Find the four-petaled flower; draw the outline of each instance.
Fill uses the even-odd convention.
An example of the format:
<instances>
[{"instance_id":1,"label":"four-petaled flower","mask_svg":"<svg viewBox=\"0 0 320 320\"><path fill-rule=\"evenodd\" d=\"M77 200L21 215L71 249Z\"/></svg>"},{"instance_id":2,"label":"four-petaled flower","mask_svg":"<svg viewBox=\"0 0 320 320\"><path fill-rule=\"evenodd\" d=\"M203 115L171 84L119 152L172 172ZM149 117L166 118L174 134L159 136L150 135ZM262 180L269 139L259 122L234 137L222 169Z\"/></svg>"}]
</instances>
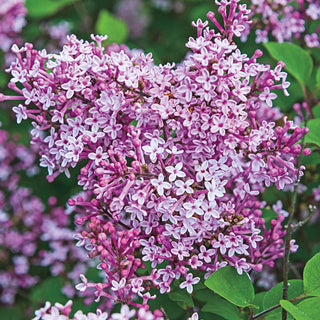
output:
<instances>
[{"instance_id":1,"label":"four-petaled flower","mask_svg":"<svg viewBox=\"0 0 320 320\"><path fill-rule=\"evenodd\" d=\"M193 278L193 274L192 273L188 273L185 279L187 281L182 282L179 286L181 289L186 288L188 293L191 294L193 291L193 285L198 283L200 280L200 278L198 277Z\"/></svg>"},{"instance_id":2,"label":"four-petaled flower","mask_svg":"<svg viewBox=\"0 0 320 320\"><path fill-rule=\"evenodd\" d=\"M170 183L164 181L164 176L161 172L161 174L159 174L158 179L153 179L151 180L151 184L156 187L157 191L160 196L163 196L164 192L164 189L170 189L172 187Z\"/></svg>"},{"instance_id":3,"label":"four-petaled flower","mask_svg":"<svg viewBox=\"0 0 320 320\"><path fill-rule=\"evenodd\" d=\"M150 157L150 159L153 163L156 162L158 153L159 154L162 154L164 150L162 147L159 147L159 143L158 139L154 138L153 138L150 143L150 146L143 146L142 148Z\"/></svg>"},{"instance_id":4,"label":"four-petaled flower","mask_svg":"<svg viewBox=\"0 0 320 320\"><path fill-rule=\"evenodd\" d=\"M175 167L171 166L167 166L166 169L166 171L170 173L169 180L171 182L173 182L178 177L184 177L187 175L182 171L181 170L183 166L183 164L182 162L178 162Z\"/></svg>"},{"instance_id":5,"label":"four-petaled flower","mask_svg":"<svg viewBox=\"0 0 320 320\"><path fill-rule=\"evenodd\" d=\"M193 192L193 188L192 190L191 186L194 182L194 180L192 179L190 179L186 181L178 180L175 181L175 185L179 188L176 191L176 195L181 195L185 193L192 194Z\"/></svg>"}]
</instances>

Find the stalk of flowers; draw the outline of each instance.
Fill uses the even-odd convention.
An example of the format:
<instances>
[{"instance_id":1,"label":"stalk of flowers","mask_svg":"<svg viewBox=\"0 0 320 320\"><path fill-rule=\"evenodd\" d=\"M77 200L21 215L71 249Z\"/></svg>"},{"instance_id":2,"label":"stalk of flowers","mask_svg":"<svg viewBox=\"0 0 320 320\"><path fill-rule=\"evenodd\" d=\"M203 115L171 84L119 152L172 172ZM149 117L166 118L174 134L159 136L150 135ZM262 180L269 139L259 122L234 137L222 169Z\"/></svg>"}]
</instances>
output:
<instances>
[{"instance_id":1,"label":"stalk of flowers","mask_svg":"<svg viewBox=\"0 0 320 320\"><path fill-rule=\"evenodd\" d=\"M9 57L10 47L15 43L21 44L21 40L19 35L21 31L25 24L25 16L27 11L24 5L24 0L0 0L0 50L7 54L5 58L10 59Z\"/></svg>"},{"instance_id":2,"label":"stalk of flowers","mask_svg":"<svg viewBox=\"0 0 320 320\"><path fill-rule=\"evenodd\" d=\"M154 272L150 275L140 277L137 271L145 268L140 258L136 257L138 249L141 245L139 239L139 229L116 231L115 227L110 221L105 223L96 217L92 217L88 226L91 232L84 231L74 237L79 240L77 246L86 246L90 251L89 258L98 257L101 262L98 267L105 273L105 281L102 283L90 283L82 273L81 277L82 282L75 287L83 293L89 288L95 288L96 301L99 301L101 297L105 297L117 301L139 307L147 305L148 299L154 299L146 289L149 290L151 285L156 286L155 281L157 277ZM133 302L135 295L140 296L143 300L141 304Z\"/></svg>"},{"instance_id":3,"label":"stalk of flowers","mask_svg":"<svg viewBox=\"0 0 320 320\"><path fill-rule=\"evenodd\" d=\"M71 299L64 305L59 303L55 303L52 307L50 302L46 302L45 306L39 310L35 311L35 316L33 320L95 320L117 320L126 319L149 320L163 320L164 318L162 312L159 310L150 311L143 308L139 308L138 310L133 309L129 309L128 305L123 305L119 313L111 313L109 316L107 312L103 312L99 309L94 313L90 312L86 315L80 310L76 311L73 316L70 315L71 311L72 303Z\"/></svg>"},{"instance_id":4,"label":"stalk of flowers","mask_svg":"<svg viewBox=\"0 0 320 320\"><path fill-rule=\"evenodd\" d=\"M201 271L206 271L206 277L219 268L228 264L236 267L239 273L253 269L259 271L264 264L272 266L275 260L283 255L282 215L272 221L270 230L266 229L261 209L265 205L257 199L265 188L275 184L279 190L293 183L303 168L296 168L296 157L301 151L299 141L308 129L297 127L285 118L283 126L276 126L274 122L263 118L260 111L272 107L276 94L271 90L281 89L287 94L288 83L280 61L273 70L269 65L258 64L257 59L263 54L258 49L252 57L242 54L232 40L234 36L240 37L248 20L248 9L234 0L217 2L223 21L222 26L211 11L207 15L217 28L218 33L208 27L208 22L197 21L194 25L197 29L197 38L190 38L186 45L193 51L180 65L154 65L150 54L136 52L104 50L101 43L106 37L92 36L95 43L82 41L71 35L60 54L48 54L45 50L38 52L28 43L20 49L12 47L18 58L9 69L13 77L9 86L25 98L25 102L13 108L19 124L23 119L33 119L32 142L40 146L41 165L48 168L50 182L62 171L69 175L68 167L82 166L78 181L84 190L91 192L91 200L76 199L68 202L86 213L76 221L80 224L91 218L91 223L107 225L109 220L119 228L133 233L140 244L131 248L127 257L120 256L120 261L150 261L153 269L152 281L159 286L161 293L169 292L173 279L183 279L179 286L191 293L195 284L200 281ZM132 272L122 273L118 269L116 281L105 271L108 282L103 286L110 288L114 280L119 286L113 286L117 301L128 303L133 286ZM112 234L108 229L103 233L83 233L77 235L99 245L92 250L107 261L114 261L112 254L102 255L104 248L111 248ZM130 284L126 296L120 284ZM130 258L136 248L140 248L137 258ZM147 277L146 284L139 287L148 288L151 278ZM22 91L15 85L16 81L23 85ZM106 294L98 291L100 284L96 284L98 296ZM309 154L311 150L305 149L303 154ZM2 100L15 98L2 96Z\"/></svg>"},{"instance_id":5,"label":"stalk of flowers","mask_svg":"<svg viewBox=\"0 0 320 320\"><path fill-rule=\"evenodd\" d=\"M20 173L26 173L30 176L38 172L35 163L35 151L19 144L14 140L10 140L7 131L0 130L0 247L1 251L0 258L0 302L4 304L13 304L17 296L39 281L39 277L32 273L32 266L37 265L49 267L51 275L67 275L64 291L70 298L77 293L71 284L77 281L80 274L87 270L88 262L84 250L76 250L73 244L74 231L69 228L70 221L65 209L56 205L56 201L54 197L49 198L47 210L40 199L32 193L30 189L21 186ZM47 248L42 244L47 244Z\"/></svg>"},{"instance_id":6,"label":"stalk of flowers","mask_svg":"<svg viewBox=\"0 0 320 320\"><path fill-rule=\"evenodd\" d=\"M250 8L251 11L250 16L253 22L249 29L248 26L242 36L244 42L251 29L255 29L257 43L263 42L267 42L271 35L277 42L292 41L295 39L306 44L309 47L320 47L320 41L319 35L320 27L320 22L313 29L309 31L310 25L318 20L320 16L320 6L319 1L313 0L301 0L296 3L290 0L275 0L271 1L250 1Z\"/></svg>"}]
</instances>

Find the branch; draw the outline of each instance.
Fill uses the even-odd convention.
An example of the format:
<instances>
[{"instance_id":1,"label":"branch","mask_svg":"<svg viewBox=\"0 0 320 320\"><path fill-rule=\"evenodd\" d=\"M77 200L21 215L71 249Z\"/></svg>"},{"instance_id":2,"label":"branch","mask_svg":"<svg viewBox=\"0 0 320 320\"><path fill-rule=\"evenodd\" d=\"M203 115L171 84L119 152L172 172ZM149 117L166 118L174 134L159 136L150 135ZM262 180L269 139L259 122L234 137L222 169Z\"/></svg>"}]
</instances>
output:
<instances>
[{"instance_id":1,"label":"branch","mask_svg":"<svg viewBox=\"0 0 320 320\"><path fill-rule=\"evenodd\" d=\"M293 232L297 230L297 229L302 227L304 225L311 220L311 219L315 214L316 210L315 212L316 206L309 205L309 214L304 220L300 221L299 222L292 226L292 230Z\"/></svg>"},{"instance_id":2,"label":"branch","mask_svg":"<svg viewBox=\"0 0 320 320\"><path fill-rule=\"evenodd\" d=\"M276 305L271 307L263 311L258 314L257 314L251 318L252 320L257 319L262 316L282 306L279 304ZM308 294L304 293L288 301L290 302L294 302L303 298L307 296L307 295Z\"/></svg>"}]
</instances>

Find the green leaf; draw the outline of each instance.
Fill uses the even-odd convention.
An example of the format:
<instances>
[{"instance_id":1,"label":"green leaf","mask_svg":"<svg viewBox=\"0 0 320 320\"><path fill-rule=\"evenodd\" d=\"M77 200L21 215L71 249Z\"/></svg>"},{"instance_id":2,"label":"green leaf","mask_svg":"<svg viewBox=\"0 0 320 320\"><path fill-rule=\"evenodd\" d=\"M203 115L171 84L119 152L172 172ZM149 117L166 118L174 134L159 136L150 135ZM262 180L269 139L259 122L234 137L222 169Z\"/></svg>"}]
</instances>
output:
<instances>
[{"instance_id":1,"label":"green leaf","mask_svg":"<svg viewBox=\"0 0 320 320\"><path fill-rule=\"evenodd\" d=\"M312 119L308 121L307 126L309 129L309 131L303 140L308 143L313 143L317 145L318 146L320 146L320 118L316 118L318 119Z\"/></svg>"},{"instance_id":2,"label":"green leaf","mask_svg":"<svg viewBox=\"0 0 320 320\"><path fill-rule=\"evenodd\" d=\"M66 6L73 3L77 1L78 0L26 0L26 4L25 5L27 9L28 13L27 13L29 17L34 18L41 18L49 16L54 14Z\"/></svg>"},{"instance_id":3,"label":"green leaf","mask_svg":"<svg viewBox=\"0 0 320 320\"><path fill-rule=\"evenodd\" d=\"M106 10L100 10L99 15L95 26L95 30L97 34L104 35L108 35L108 39L107 42L110 43L123 43L126 39L128 35L128 28L125 22L122 20L116 17Z\"/></svg>"},{"instance_id":4,"label":"green leaf","mask_svg":"<svg viewBox=\"0 0 320 320\"><path fill-rule=\"evenodd\" d=\"M297 303L297 308L299 309L306 314L313 320L320 320L320 311L319 313L320 307L320 298L318 297L314 297L303 300L298 305Z\"/></svg>"},{"instance_id":5,"label":"green leaf","mask_svg":"<svg viewBox=\"0 0 320 320\"><path fill-rule=\"evenodd\" d=\"M213 10L213 7L211 3L209 4L200 4L196 6L193 7L189 14L189 19L192 21L197 21L197 19L207 20L207 18L206 16L208 12Z\"/></svg>"},{"instance_id":6,"label":"green leaf","mask_svg":"<svg viewBox=\"0 0 320 320\"><path fill-rule=\"evenodd\" d=\"M290 302L286 300L281 300L280 303L282 307L292 315L295 319L296 320L314 320L311 318L307 316L303 311L299 309L294 305Z\"/></svg>"},{"instance_id":7,"label":"green leaf","mask_svg":"<svg viewBox=\"0 0 320 320\"><path fill-rule=\"evenodd\" d=\"M195 294L194 299L195 299L202 302L208 302L216 296L212 291L207 288L204 290L200 290L195 292Z\"/></svg>"},{"instance_id":8,"label":"green leaf","mask_svg":"<svg viewBox=\"0 0 320 320\"><path fill-rule=\"evenodd\" d=\"M170 300L177 302L182 302L186 304L188 306L194 307L194 303L190 294L185 290L180 290L178 291L174 291L169 293L168 296Z\"/></svg>"},{"instance_id":9,"label":"green leaf","mask_svg":"<svg viewBox=\"0 0 320 320\"><path fill-rule=\"evenodd\" d=\"M267 291L263 300L263 308L266 309L278 304L282 298L283 290L282 291L283 282L281 282L268 291ZM294 298L302 294L303 294L303 281L298 279L288 280L289 287L288 285L288 298L289 300Z\"/></svg>"},{"instance_id":10,"label":"green leaf","mask_svg":"<svg viewBox=\"0 0 320 320\"><path fill-rule=\"evenodd\" d=\"M319 104L314 107L312 109L313 116L316 118L320 118L320 106ZM320 71L320 68L319 69Z\"/></svg>"},{"instance_id":11,"label":"green leaf","mask_svg":"<svg viewBox=\"0 0 320 320\"><path fill-rule=\"evenodd\" d=\"M306 85L311 75L313 67L313 63L311 58L307 51L296 45L291 43L285 43L267 42L269 43L264 43L264 45L274 59L283 61L286 65L286 70L291 73L291 75L297 79L301 85Z\"/></svg>"},{"instance_id":12,"label":"green leaf","mask_svg":"<svg viewBox=\"0 0 320 320\"><path fill-rule=\"evenodd\" d=\"M320 164L320 158L318 153L313 151L312 152L311 154L307 156L303 156L302 159L302 164L305 165L315 165ZM311 149L312 151L312 148Z\"/></svg>"},{"instance_id":13,"label":"green leaf","mask_svg":"<svg viewBox=\"0 0 320 320\"><path fill-rule=\"evenodd\" d=\"M263 307L263 302L266 292L264 291L265 292L261 292L255 295L254 302L253 302L256 307L257 305L257 309L255 310L255 314L257 314L263 311L264 310Z\"/></svg>"},{"instance_id":14,"label":"green leaf","mask_svg":"<svg viewBox=\"0 0 320 320\"><path fill-rule=\"evenodd\" d=\"M159 290L151 289L150 291L151 295L157 294L157 299L153 300L149 300L148 305L149 305L151 310L159 309L159 307L163 308L166 314L170 320L177 320L181 319L185 315L185 311L184 308L181 308L178 303L173 301L169 299L168 294L161 294L160 295Z\"/></svg>"},{"instance_id":15,"label":"green leaf","mask_svg":"<svg viewBox=\"0 0 320 320\"><path fill-rule=\"evenodd\" d=\"M249 277L245 272L241 275L238 274L236 269L230 266L226 266L217 270L205 281L205 285L210 289L214 291L218 294L224 298L237 306L244 307L248 306L252 306L254 298L254 290L253 286Z\"/></svg>"},{"instance_id":16,"label":"green leaf","mask_svg":"<svg viewBox=\"0 0 320 320\"><path fill-rule=\"evenodd\" d=\"M286 113L288 113L292 111L292 105L298 101L304 99L304 94L301 86L289 73L286 81L290 81L290 85L287 90L289 92L289 96L285 96L282 89L275 89L273 92L277 94L277 98L274 101L274 105L275 107L279 107L281 112Z\"/></svg>"},{"instance_id":17,"label":"green leaf","mask_svg":"<svg viewBox=\"0 0 320 320\"><path fill-rule=\"evenodd\" d=\"M17 305L16 303L14 307L5 307L1 306L0 309L1 318L3 319L10 320L24 319L23 311L18 309Z\"/></svg>"},{"instance_id":18,"label":"green leaf","mask_svg":"<svg viewBox=\"0 0 320 320\"><path fill-rule=\"evenodd\" d=\"M209 301L201 310L201 311L216 314L228 320L242 320L238 308L233 304L222 298L217 295L215 295L213 299L210 299L210 303Z\"/></svg>"},{"instance_id":19,"label":"green leaf","mask_svg":"<svg viewBox=\"0 0 320 320\"><path fill-rule=\"evenodd\" d=\"M306 265L304 269L303 274L304 292L309 296L320 296L320 253L318 253L309 260Z\"/></svg>"},{"instance_id":20,"label":"green leaf","mask_svg":"<svg viewBox=\"0 0 320 320\"><path fill-rule=\"evenodd\" d=\"M282 299L283 290L282 289L283 283L281 282L268 291L266 293L263 300L263 309L262 311L279 304L281 299ZM289 285L288 290L288 298L289 300L294 298L302 294L303 294L303 280L294 279L288 281ZM279 315L281 315L281 308L279 308L272 311L267 314L267 319L278 319Z\"/></svg>"},{"instance_id":21,"label":"green leaf","mask_svg":"<svg viewBox=\"0 0 320 320\"><path fill-rule=\"evenodd\" d=\"M270 223L272 219L277 219L278 214L276 214L273 210L264 208L263 210L262 208L262 218L264 218L267 230L269 230L271 228L271 224Z\"/></svg>"},{"instance_id":22,"label":"green leaf","mask_svg":"<svg viewBox=\"0 0 320 320\"><path fill-rule=\"evenodd\" d=\"M316 86L320 86L320 69L318 66L316 74Z\"/></svg>"},{"instance_id":23,"label":"green leaf","mask_svg":"<svg viewBox=\"0 0 320 320\"><path fill-rule=\"evenodd\" d=\"M42 302L48 301L52 303L58 302L61 303L66 303L68 299L67 298L62 292L62 279L59 277L52 277L40 283L35 287L33 289L31 293L31 298L33 301Z\"/></svg>"}]
</instances>

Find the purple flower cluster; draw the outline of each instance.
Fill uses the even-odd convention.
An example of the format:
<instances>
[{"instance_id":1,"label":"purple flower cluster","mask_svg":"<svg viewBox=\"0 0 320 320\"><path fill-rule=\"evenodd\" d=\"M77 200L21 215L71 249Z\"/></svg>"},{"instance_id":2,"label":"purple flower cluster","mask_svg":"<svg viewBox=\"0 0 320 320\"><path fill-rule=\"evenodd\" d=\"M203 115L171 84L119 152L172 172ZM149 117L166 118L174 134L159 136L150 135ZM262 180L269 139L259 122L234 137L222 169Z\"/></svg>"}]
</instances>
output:
<instances>
[{"instance_id":1,"label":"purple flower cluster","mask_svg":"<svg viewBox=\"0 0 320 320\"><path fill-rule=\"evenodd\" d=\"M248 26L242 35L242 40L245 40L250 31L251 28L255 29L257 43L269 41L271 35L277 42L292 41L294 38L305 42L308 47L320 47L320 39L319 35L320 29L320 25L319 21L320 15L320 5L318 0L300 0L295 2L290 0L280 0L264 1L256 0L250 2L250 8L251 12L249 15L253 22L250 28ZM317 24L313 30L309 31L309 26L312 21L317 22Z\"/></svg>"},{"instance_id":2,"label":"purple flower cluster","mask_svg":"<svg viewBox=\"0 0 320 320\"><path fill-rule=\"evenodd\" d=\"M35 316L32 320L121 320L125 319L127 320L131 319L142 320L164 320L163 315L160 310L156 310L152 312L143 308L139 308L138 310L132 309L130 310L127 305L123 305L119 313L114 313L109 316L107 312L103 312L99 309L94 313L90 312L86 315L80 310L76 311L73 316L70 316L72 303L70 299L64 306L59 303L55 303L52 307L50 302L46 302L45 306L39 310L35 311Z\"/></svg>"},{"instance_id":3,"label":"purple flower cluster","mask_svg":"<svg viewBox=\"0 0 320 320\"><path fill-rule=\"evenodd\" d=\"M0 0L0 50L5 51L3 52L8 52L13 43L19 43L19 34L25 24L26 9L24 6L24 0Z\"/></svg>"},{"instance_id":4,"label":"purple flower cluster","mask_svg":"<svg viewBox=\"0 0 320 320\"><path fill-rule=\"evenodd\" d=\"M31 268L35 265L48 266L52 275L61 275L68 274L65 291L68 296L74 296L76 292L71 284L77 281L80 274L87 270L88 264L84 250L77 250L73 244L73 237L74 231L69 228L69 218L63 208L56 206L56 199L52 196L48 202L49 206L47 210L39 198L33 194L31 190L21 186L20 171L24 171L30 176L37 172L35 164L35 151L17 143L13 140L10 140L6 131L0 129L0 252L0 303L7 304L13 304L17 294L38 282L38 277L32 274Z\"/></svg>"},{"instance_id":5,"label":"purple flower cluster","mask_svg":"<svg viewBox=\"0 0 320 320\"><path fill-rule=\"evenodd\" d=\"M88 226L91 232L83 231L74 237L79 240L77 244L78 247L86 246L90 251L89 258L98 257L101 262L97 268L104 271L106 281L98 285L94 283L89 283L83 273L80 277L82 282L75 287L80 291L85 292L89 287L97 289L95 293L98 301L102 297L106 297L123 303L135 305L135 302L130 302L136 294L143 299L143 305L146 305L149 299L153 299L156 297L151 297L150 293L146 292L146 287L149 289L148 283L156 285L155 281L157 277L154 272L150 275L138 277L137 270L145 267L142 263L141 259L136 257L138 249L141 245L139 239L140 233L138 229L117 231L111 222L104 223L93 216Z\"/></svg>"},{"instance_id":6,"label":"purple flower cluster","mask_svg":"<svg viewBox=\"0 0 320 320\"><path fill-rule=\"evenodd\" d=\"M212 11L207 16L217 26L218 34L199 19L194 25L197 30L197 38L190 38L186 45L192 51L180 65L154 65L151 55L114 46L106 50L100 44L106 37L92 36L93 42L82 41L71 35L60 53L50 55L44 50L37 52L29 42L22 48L12 47L18 58L8 70L12 75L10 86L26 101L13 108L19 124L23 119L32 119L32 142L40 147L41 166L48 168L50 182L62 172L69 176L69 168L81 165L78 182L91 197L71 199L69 205L76 206L80 213L76 221L79 225L90 219L89 231L78 233L79 246L88 246L91 256L98 255L107 281L94 285L97 297L104 296L127 304L140 305L130 300L133 294L142 296L142 306L150 296L147 289L152 285L159 287L161 293L169 293L173 279L180 279L180 287L191 293L195 284L219 268L228 265L234 266L240 274L251 270L262 271L263 264L272 267L275 260L283 255L283 214L271 221L271 228L267 230L261 209L266 205L258 199L264 188L273 185L280 189L293 184L303 168L296 168L296 158L299 153L310 154L310 149L302 150L298 142L307 131L284 118L282 126L276 125L272 118L278 113L269 112L276 96L273 89L282 89L286 95L288 84L281 61L275 68L256 62L263 52L257 50L251 58L240 52L233 40L234 36L240 37L248 20L248 9L234 0L218 2L223 24L219 23ZM153 270L148 276L137 276L135 272L142 261L150 263ZM82 276L83 283L77 286L81 291L93 286Z\"/></svg>"}]
</instances>

